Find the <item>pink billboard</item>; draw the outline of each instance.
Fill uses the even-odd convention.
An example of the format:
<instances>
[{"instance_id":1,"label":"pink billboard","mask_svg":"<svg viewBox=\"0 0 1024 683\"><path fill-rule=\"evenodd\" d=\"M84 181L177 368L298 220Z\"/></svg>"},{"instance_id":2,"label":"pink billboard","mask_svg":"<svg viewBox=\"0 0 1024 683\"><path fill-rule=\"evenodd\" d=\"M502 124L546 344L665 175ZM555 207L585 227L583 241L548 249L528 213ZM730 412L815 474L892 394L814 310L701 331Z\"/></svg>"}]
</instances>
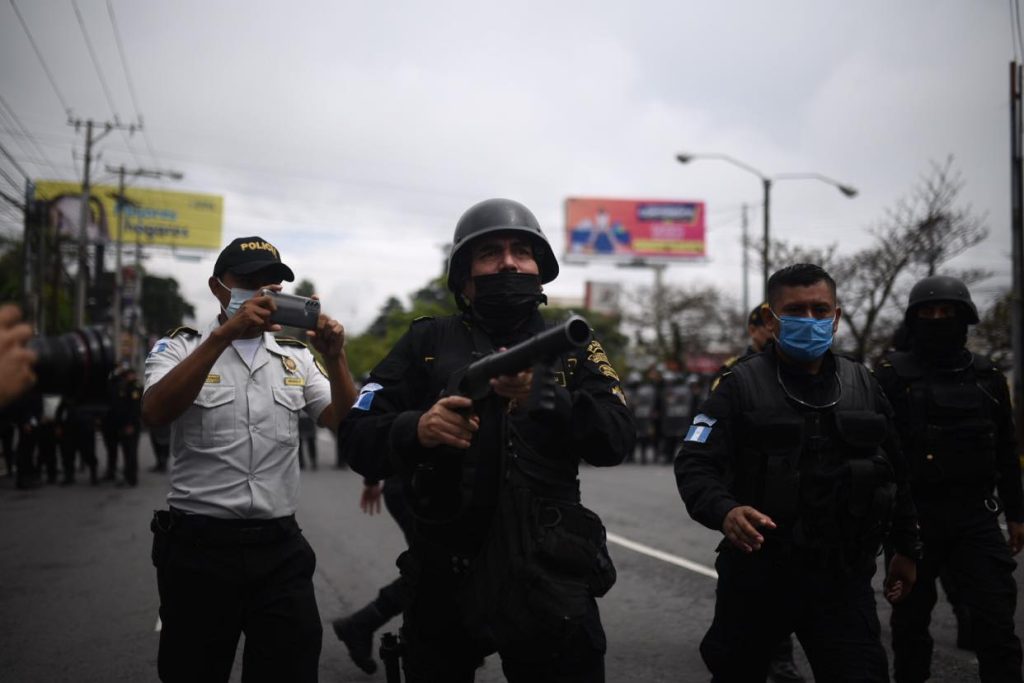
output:
<instances>
[{"instance_id":1,"label":"pink billboard","mask_svg":"<svg viewBox=\"0 0 1024 683\"><path fill-rule=\"evenodd\" d=\"M706 256L705 229L705 204L701 201L614 199L601 198L567 198L566 203L566 259L579 261L605 257L631 258L700 259Z\"/></svg>"}]
</instances>

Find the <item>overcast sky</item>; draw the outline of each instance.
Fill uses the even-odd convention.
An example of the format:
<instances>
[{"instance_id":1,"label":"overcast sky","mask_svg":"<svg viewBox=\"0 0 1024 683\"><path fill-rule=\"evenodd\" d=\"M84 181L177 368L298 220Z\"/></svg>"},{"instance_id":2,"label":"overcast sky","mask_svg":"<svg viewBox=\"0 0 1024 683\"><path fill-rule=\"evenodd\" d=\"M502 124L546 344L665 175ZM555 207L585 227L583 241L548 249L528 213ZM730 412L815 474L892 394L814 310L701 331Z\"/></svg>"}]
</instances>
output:
<instances>
[{"instance_id":1,"label":"overcast sky","mask_svg":"<svg viewBox=\"0 0 1024 683\"><path fill-rule=\"evenodd\" d=\"M0 96L32 136L26 140L6 114L0 117L0 142L33 179L79 179L84 136L67 125L66 104L77 118L100 120L144 118L145 135L110 134L97 146L105 163L179 170L184 181L138 184L224 196L224 241L254 233L274 243L299 277L313 280L328 310L355 332L366 326L388 295L404 296L437 274L456 220L475 201L494 196L514 197L534 210L559 255L564 245L563 201L571 196L704 200L708 209L708 262L668 268L667 281L719 284L741 299L740 205L751 203L751 232L760 234L761 185L755 176L711 159L680 166L673 158L678 151L727 153L766 173L819 172L856 187L860 195L849 200L828 184L812 181L778 181L772 192L772 234L796 242L852 250L869 242L867 230L937 162L952 154L966 184L962 198L987 217L992 236L956 265L983 265L997 274L977 289L983 301L1010 283L1008 64L1015 54L1009 1L1001 0L738 2L389 2L76 0L103 77L97 74L71 0L6 0L0 3ZM177 278L203 321L217 311L206 284L216 253L190 263L153 248L147 268ZM585 280L651 283L650 271L563 265L561 276L546 289L557 297L581 297ZM52 86L14 10L17 6L57 86ZM758 295L757 265L751 267L751 297ZM2 229L12 231L12 213L2 211ZM126 59L123 65L113 30L116 22ZM6 158L0 167L20 181Z\"/></svg>"}]
</instances>

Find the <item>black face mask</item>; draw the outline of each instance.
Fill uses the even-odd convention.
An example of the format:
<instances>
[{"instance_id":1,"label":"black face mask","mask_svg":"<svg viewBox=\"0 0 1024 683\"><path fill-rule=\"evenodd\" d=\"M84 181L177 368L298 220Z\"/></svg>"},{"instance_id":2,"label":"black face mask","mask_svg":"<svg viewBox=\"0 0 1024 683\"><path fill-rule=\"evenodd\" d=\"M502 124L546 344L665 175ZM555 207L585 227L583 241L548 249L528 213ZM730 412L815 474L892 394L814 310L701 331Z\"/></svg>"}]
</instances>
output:
<instances>
[{"instance_id":1,"label":"black face mask","mask_svg":"<svg viewBox=\"0 0 1024 683\"><path fill-rule=\"evenodd\" d=\"M530 318L539 305L547 301L546 296L542 293L539 275L513 272L501 272L494 274L474 276L475 295L471 305L472 311L485 325L501 330L511 330Z\"/></svg>"},{"instance_id":2,"label":"black face mask","mask_svg":"<svg viewBox=\"0 0 1024 683\"><path fill-rule=\"evenodd\" d=\"M915 350L930 359L938 359L951 357L959 355L966 343L967 333L967 324L957 316L952 318L930 319L917 318L913 322L913 345Z\"/></svg>"}]
</instances>

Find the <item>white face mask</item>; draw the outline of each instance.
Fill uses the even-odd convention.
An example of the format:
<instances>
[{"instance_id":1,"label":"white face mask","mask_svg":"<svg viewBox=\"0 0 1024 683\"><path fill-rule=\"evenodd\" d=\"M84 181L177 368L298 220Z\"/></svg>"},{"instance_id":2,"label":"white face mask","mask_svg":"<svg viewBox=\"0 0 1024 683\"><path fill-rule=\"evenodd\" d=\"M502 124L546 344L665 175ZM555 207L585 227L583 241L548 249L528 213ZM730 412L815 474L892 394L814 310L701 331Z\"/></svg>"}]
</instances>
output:
<instances>
[{"instance_id":1,"label":"white face mask","mask_svg":"<svg viewBox=\"0 0 1024 683\"><path fill-rule=\"evenodd\" d=\"M244 302L254 297L257 290L252 290L237 288L229 288L217 277L217 282L225 289L229 291L230 295L229 303L226 307L222 306L222 310L227 317L232 317L239 309Z\"/></svg>"}]
</instances>

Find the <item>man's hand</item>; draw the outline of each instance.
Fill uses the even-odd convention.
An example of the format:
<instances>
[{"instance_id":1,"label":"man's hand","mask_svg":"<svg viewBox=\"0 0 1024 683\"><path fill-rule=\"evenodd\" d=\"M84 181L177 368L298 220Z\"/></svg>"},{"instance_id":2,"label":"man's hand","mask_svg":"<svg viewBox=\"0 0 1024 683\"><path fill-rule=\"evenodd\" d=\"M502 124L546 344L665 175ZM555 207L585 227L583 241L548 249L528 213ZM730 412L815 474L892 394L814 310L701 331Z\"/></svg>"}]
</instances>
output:
<instances>
[{"instance_id":1,"label":"man's hand","mask_svg":"<svg viewBox=\"0 0 1024 683\"><path fill-rule=\"evenodd\" d=\"M1018 522L1007 521L1008 540L1007 542L1012 554L1017 555L1024 546L1024 523Z\"/></svg>"},{"instance_id":2,"label":"man's hand","mask_svg":"<svg viewBox=\"0 0 1024 683\"><path fill-rule=\"evenodd\" d=\"M0 407L5 405L22 393L35 383L36 378L32 365L36 359L36 353L25 346L33 333L31 326L19 322L21 318L20 310L15 305L5 305L0 308Z\"/></svg>"},{"instance_id":3,"label":"man's hand","mask_svg":"<svg viewBox=\"0 0 1024 683\"><path fill-rule=\"evenodd\" d=\"M380 483L370 485L365 483L360 500L360 509L366 514L373 516L381 511L381 504L382 488Z\"/></svg>"},{"instance_id":4,"label":"man's hand","mask_svg":"<svg viewBox=\"0 0 1024 683\"><path fill-rule=\"evenodd\" d=\"M533 376L532 368L513 375L504 375L490 380L490 385L496 394L524 405L529 398L532 386ZM505 351L506 347L500 347L498 351Z\"/></svg>"},{"instance_id":5,"label":"man's hand","mask_svg":"<svg viewBox=\"0 0 1024 683\"><path fill-rule=\"evenodd\" d=\"M896 552L890 561L886 577L883 586L885 598L891 603L898 603L905 599L910 593L916 581L916 561Z\"/></svg>"},{"instance_id":6,"label":"man's hand","mask_svg":"<svg viewBox=\"0 0 1024 683\"><path fill-rule=\"evenodd\" d=\"M417 428L417 437L422 446L430 448L442 445L463 449L469 448L472 437L479 427L479 417L470 413L473 404L469 398L458 396L449 396L438 400L431 408L420 417Z\"/></svg>"},{"instance_id":7,"label":"man's hand","mask_svg":"<svg viewBox=\"0 0 1024 683\"><path fill-rule=\"evenodd\" d=\"M346 338L344 325L322 313L318 317L316 330L307 330L306 334L312 346L326 359L337 359L343 351ZM312 298L318 300L315 294Z\"/></svg>"},{"instance_id":8,"label":"man's hand","mask_svg":"<svg viewBox=\"0 0 1024 683\"><path fill-rule=\"evenodd\" d=\"M261 331L276 332L283 328L279 325L270 323L269 318L277 307L272 297L257 295L243 303L236 313L222 324L220 328L226 338L232 341L251 336L255 332ZM281 285L268 285L258 289L257 293L265 288L280 291Z\"/></svg>"},{"instance_id":9,"label":"man's hand","mask_svg":"<svg viewBox=\"0 0 1024 683\"><path fill-rule=\"evenodd\" d=\"M723 522L722 531L726 538L736 547L744 552L749 553L759 550L764 542L764 538L757 527L764 527L775 530L776 525L770 517L749 506L738 506L728 512Z\"/></svg>"},{"instance_id":10,"label":"man's hand","mask_svg":"<svg viewBox=\"0 0 1024 683\"><path fill-rule=\"evenodd\" d=\"M531 391L533 375L532 370L528 370L514 375L506 375L491 379L490 384L494 392L498 395L524 404L528 399Z\"/></svg>"}]
</instances>

